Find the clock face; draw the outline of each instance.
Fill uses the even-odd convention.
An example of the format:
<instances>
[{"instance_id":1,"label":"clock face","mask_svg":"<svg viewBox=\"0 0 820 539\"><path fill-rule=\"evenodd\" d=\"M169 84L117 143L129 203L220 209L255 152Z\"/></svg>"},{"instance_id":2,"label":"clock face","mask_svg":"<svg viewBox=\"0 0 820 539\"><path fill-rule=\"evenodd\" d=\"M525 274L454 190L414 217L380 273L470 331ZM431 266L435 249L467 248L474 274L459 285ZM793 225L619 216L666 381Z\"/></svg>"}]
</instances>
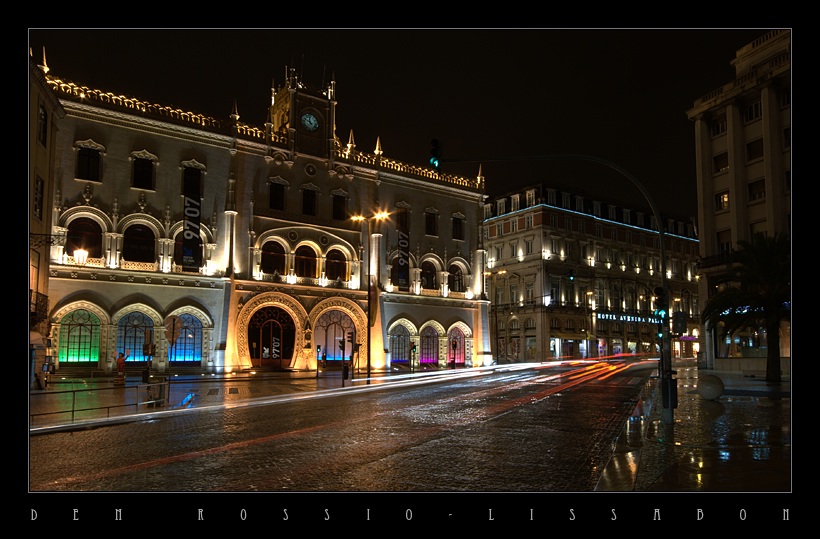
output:
<instances>
[{"instance_id":1,"label":"clock face","mask_svg":"<svg viewBox=\"0 0 820 539\"><path fill-rule=\"evenodd\" d=\"M309 113L302 114L301 120L302 124L308 131L313 132L317 130L319 126L319 123L315 116Z\"/></svg>"}]
</instances>

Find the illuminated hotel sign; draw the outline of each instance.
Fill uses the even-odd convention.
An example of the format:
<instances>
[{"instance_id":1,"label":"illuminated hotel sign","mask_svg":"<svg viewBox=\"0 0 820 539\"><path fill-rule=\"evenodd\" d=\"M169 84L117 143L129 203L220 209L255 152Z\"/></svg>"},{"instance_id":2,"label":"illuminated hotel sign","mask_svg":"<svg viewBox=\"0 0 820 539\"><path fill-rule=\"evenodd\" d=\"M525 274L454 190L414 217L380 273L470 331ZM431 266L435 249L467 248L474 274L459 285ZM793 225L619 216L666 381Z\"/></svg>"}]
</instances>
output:
<instances>
[{"instance_id":1,"label":"illuminated hotel sign","mask_svg":"<svg viewBox=\"0 0 820 539\"><path fill-rule=\"evenodd\" d=\"M598 320L607 320L625 322L650 323L660 323L659 319L652 317L647 317L630 315L609 313L596 313Z\"/></svg>"}]
</instances>

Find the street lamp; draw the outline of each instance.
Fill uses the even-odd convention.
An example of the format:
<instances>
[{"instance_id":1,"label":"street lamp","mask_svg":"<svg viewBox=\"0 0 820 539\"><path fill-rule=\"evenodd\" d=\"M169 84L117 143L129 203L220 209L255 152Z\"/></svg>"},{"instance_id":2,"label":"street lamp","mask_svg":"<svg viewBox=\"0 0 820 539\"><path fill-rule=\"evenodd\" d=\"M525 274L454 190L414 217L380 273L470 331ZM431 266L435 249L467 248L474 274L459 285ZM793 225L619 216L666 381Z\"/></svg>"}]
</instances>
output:
<instances>
[{"instance_id":1,"label":"street lamp","mask_svg":"<svg viewBox=\"0 0 820 539\"><path fill-rule=\"evenodd\" d=\"M371 330L374 324L374 313L372 305L375 295L375 301L378 301L378 295L375 293L378 289L378 282L374 283L374 276L377 280L379 276L380 261L378 258L378 252L374 253L373 244L374 246L372 227L372 221L382 221L389 216L389 212L379 211L369 217L358 215L352 216L351 219L357 222L367 221L368 234L369 242L367 268L367 290L368 290L367 303L367 384L370 385L371 369ZM364 244L360 235L360 245Z\"/></svg>"},{"instance_id":2,"label":"street lamp","mask_svg":"<svg viewBox=\"0 0 820 539\"><path fill-rule=\"evenodd\" d=\"M502 269L494 272L485 272L485 276L492 276L491 307L491 311L494 318L494 334L490 336L495 344L496 356L495 360L496 364L501 356L499 337L498 314L498 310L500 307L500 303L497 291L497 276L506 274L506 270Z\"/></svg>"},{"instance_id":3,"label":"street lamp","mask_svg":"<svg viewBox=\"0 0 820 539\"><path fill-rule=\"evenodd\" d=\"M79 265L85 265L87 261L88 255L88 251L83 249L75 249L73 253L75 263Z\"/></svg>"}]
</instances>

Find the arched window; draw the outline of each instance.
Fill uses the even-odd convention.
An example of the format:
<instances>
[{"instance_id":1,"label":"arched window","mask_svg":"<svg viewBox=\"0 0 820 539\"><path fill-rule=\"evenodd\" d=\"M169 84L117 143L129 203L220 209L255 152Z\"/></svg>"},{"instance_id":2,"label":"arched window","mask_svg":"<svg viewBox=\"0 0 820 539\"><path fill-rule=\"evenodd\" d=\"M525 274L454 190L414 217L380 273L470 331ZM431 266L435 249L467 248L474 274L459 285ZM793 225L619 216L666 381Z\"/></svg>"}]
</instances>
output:
<instances>
[{"instance_id":1,"label":"arched window","mask_svg":"<svg viewBox=\"0 0 820 539\"><path fill-rule=\"evenodd\" d=\"M123 235L123 259L128 261L137 262L156 262L156 245L155 236L152 230L148 226L141 224L134 224L126 228Z\"/></svg>"},{"instance_id":2,"label":"arched window","mask_svg":"<svg viewBox=\"0 0 820 539\"><path fill-rule=\"evenodd\" d=\"M100 319L92 313L83 309L78 309L68 314L61 320L59 344L59 361L72 363L79 362L97 362L100 358Z\"/></svg>"},{"instance_id":3,"label":"arched window","mask_svg":"<svg viewBox=\"0 0 820 539\"><path fill-rule=\"evenodd\" d=\"M188 313L185 313L179 316L172 316L165 320L166 335L169 337L169 362L201 362L202 358L202 323L198 318Z\"/></svg>"},{"instance_id":4,"label":"arched window","mask_svg":"<svg viewBox=\"0 0 820 539\"><path fill-rule=\"evenodd\" d=\"M464 292L464 278L461 267L455 264L454 264L449 267L449 271L448 282L449 290L453 292Z\"/></svg>"},{"instance_id":5,"label":"arched window","mask_svg":"<svg viewBox=\"0 0 820 539\"><path fill-rule=\"evenodd\" d=\"M139 312L131 312L121 318L118 324L117 335L117 348L119 352L129 351L127 362L135 362L148 361L143 352L143 345L147 343L153 343L153 332L154 328L153 321L146 314Z\"/></svg>"},{"instance_id":6,"label":"arched window","mask_svg":"<svg viewBox=\"0 0 820 539\"><path fill-rule=\"evenodd\" d=\"M284 247L279 243L275 241L266 241L262 248L261 259L261 266L262 272L270 274L278 273L280 275L284 275L286 271L286 257Z\"/></svg>"},{"instance_id":7,"label":"arched window","mask_svg":"<svg viewBox=\"0 0 820 539\"><path fill-rule=\"evenodd\" d=\"M317 260L316 255L312 248L303 245L298 248L295 253L294 267L295 273L298 277L317 278Z\"/></svg>"},{"instance_id":8,"label":"arched window","mask_svg":"<svg viewBox=\"0 0 820 539\"><path fill-rule=\"evenodd\" d=\"M74 251L78 249L83 249L88 251L88 258L98 258L102 257L102 229L98 223L90 218L81 217L73 220L69 223L66 237L65 252L68 256L73 256Z\"/></svg>"},{"instance_id":9,"label":"arched window","mask_svg":"<svg viewBox=\"0 0 820 539\"><path fill-rule=\"evenodd\" d=\"M421 266L421 279L422 287L426 289L437 289L436 267L433 263L429 261L424 261Z\"/></svg>"},{"instance_id":10,"label":"arched window","mask_svg":"<svg viewBox=\"0 0 820 539\"><path fill-rule=\"evenodd\" d=\"M438 362L438 347L439 335L433 327L427 326L422 331L420 336L421 340L421 352L419 356L419 363L432 363L434 364Z\"/></svg>"},{"instance_id":11,"label":"arched window","mask_svg":"<svg viewBox=\"0 0 820 539\"><path fill-rule=\"evenodd\" d=\"M347 262L343 253L337 249L331 249L326 256L326 267L325 274L328 279L333 280L340 279L344 281L348 280L347 277Z\"/></svg>"},{"instance_id":12,"label":"arched window","mask_svg":"<svg viewBox=\"0 0 820 539\"><path fill-rule=\"evenodd\" d=\"M448 362L454 362L458 365L463 365L465 362L465 336L462 330L458 328L453 328L450 332L448 340Z\"/></svg>"},{"instance_id":13,"label":"arched window","mask_svg":"<svg viewBox=\"0 0 820 539\"><path fill-rule=\"evenodd\" d=\"M398 364L409 364L411 353L411 340L409 332L404 326L398 325L391 331L390 336L391 363Z\"/></svg>"},{"instance_id":14,"label":"arched window","mask_svg":"<svg viewBox=\"0 0 820 539\"><path fill-rule=\"evenodd\" d=\"M329 310L320 316L314 326L314 338L315 342L320 348L320 357L326 361L343 360L347 359L352 352L351 348L351 344L346 342L347 335L352 333L352 338L355 343L356 329L352 319L346 313L336 310ZM345 344L345 353L343 354L339 344Z\"/></svg>"}]
</instances>

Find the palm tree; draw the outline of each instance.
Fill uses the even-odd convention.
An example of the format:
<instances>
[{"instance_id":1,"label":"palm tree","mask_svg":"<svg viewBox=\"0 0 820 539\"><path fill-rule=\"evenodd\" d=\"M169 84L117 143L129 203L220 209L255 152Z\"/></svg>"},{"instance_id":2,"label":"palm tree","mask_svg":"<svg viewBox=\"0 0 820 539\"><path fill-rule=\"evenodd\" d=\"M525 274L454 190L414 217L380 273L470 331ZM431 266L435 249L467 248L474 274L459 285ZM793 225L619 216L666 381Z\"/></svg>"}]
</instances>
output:
<instances>
[{"instance_id":1,"label":"palm tree","mask_svg":"<svg viewBox=\"0 0 820 539\"><path fill-rule=\"evenodd\" d=\"M738 241L740 249L732 252L730 273L726 286L708 299L703 312L703 319L713 327L717 328L723 322L723 337L743 328L764 326L766 330L767 344L766 381L772 383L781 382L780 353L780 321L790 321L791 291L790 285L791 267L790 259L791 249L789 236L783 232L772 236L756 233L750 241Z\"/></svg>"}]
</instances>

